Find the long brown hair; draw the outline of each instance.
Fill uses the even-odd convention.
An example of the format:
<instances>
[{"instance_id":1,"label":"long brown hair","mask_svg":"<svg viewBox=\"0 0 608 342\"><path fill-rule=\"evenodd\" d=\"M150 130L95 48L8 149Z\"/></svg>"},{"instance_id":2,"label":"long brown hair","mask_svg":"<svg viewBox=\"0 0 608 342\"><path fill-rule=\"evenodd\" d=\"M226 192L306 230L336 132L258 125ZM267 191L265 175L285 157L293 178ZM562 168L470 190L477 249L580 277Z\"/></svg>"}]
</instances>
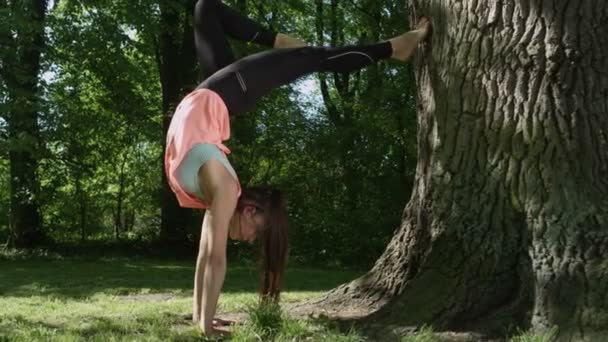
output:
<instances>
[{"instance_id":1,"label":"long brown hair","mask_svg":"<svg viewBox=\"0 0 608 342\"><path fill-rule=\"evenodd\" d=\"M288 233L288 224L286 204L285 198L281 192L268 186L256 186L256 187L243 188L241 196L238 201L237 208L241 209L248 205L254 206L258 210L264 215L265 229L258 233L257 239L260 243L261 251L261 266L262 270L261 295L263 300L271 299L278 302L282 286L289 248Z\"/></svg>"}]
</instances>

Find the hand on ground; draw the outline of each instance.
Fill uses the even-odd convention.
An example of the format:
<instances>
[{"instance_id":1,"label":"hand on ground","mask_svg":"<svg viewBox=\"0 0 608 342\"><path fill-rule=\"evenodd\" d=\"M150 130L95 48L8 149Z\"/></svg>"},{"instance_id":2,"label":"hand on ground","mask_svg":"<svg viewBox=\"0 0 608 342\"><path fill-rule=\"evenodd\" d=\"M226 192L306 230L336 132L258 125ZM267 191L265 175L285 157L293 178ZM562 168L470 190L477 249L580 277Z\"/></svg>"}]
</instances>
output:
<instances>
[{"instance_id":1,"label":"hand on ground","mask_svg":"<svg viewBox=\"0 0 608 342\"><path fill-rule=\"evenodd\" d=\"M228 337L232 336L231 335L231 333L228 327L224 326L214 326L213 329L213 336Z\"/></svg>"},{"instance_id":2,"label":"hand on ground","mask_svg":"<svg viewBox=\"0 0 608 342\"><path fill-rule=\"evenodd\" d=\"M202 327L199 326L203 335L209 339L214 340L218 338L231 337L231 333L228 327L226 326L214 326L209 329L205 329L208 331L206 334Z\"/></svg>"},{"instance_id":3,"label":"hand on ground","mask_svg":"<svg viewBox=\"0 0 608 342\"><path fill-rule=\"evenodd\" d=\"M212 322L213 327L221 327L232 326L237 324L237 322L230 320L226 320L219 318L214 318Z\"/></svg>"}]
</instances>

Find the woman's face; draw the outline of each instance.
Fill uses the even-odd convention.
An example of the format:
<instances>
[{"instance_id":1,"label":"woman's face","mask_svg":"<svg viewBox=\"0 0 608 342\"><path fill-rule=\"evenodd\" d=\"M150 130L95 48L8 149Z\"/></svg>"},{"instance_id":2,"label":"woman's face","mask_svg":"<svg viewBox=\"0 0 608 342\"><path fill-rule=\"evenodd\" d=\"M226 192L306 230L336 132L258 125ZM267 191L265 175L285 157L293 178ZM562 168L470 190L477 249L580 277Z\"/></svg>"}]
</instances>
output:
<instances>
[{"instance_id":1,"label":"woman's face","mask_svg":"<svg viewBox=\"0 0 608 342\"><path fill-rule=\"evenodd\" d=\"M254 242L259 232L263 229L264 225L264 218L255 207L247 205L243 209L240 213L240 218L238 221L238 226L231 230L230 236L232 239L249 242L250 243Z\"/></svg>"}]
</instances>

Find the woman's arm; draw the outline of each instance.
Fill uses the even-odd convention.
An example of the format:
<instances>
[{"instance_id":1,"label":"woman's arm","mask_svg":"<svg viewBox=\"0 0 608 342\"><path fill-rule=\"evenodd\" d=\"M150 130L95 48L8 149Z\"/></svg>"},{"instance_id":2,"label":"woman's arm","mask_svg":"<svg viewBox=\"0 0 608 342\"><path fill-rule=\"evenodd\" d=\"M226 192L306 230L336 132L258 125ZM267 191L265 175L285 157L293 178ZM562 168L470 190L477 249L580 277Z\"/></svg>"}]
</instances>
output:
<instances>
[{"instance_id":1,"label":"woman's arm","mask_svg":"<svg viewBox=\"0 0 608 342\"><path fill-rule=\"evenodd\" d=\"M199 245L199 249L196 261L193 296L193 312L192 321L195 323L199 323L201 318L201 311L203 287L204 274L206 259L208 241L207 240L207 231L209 228L207 211L204 216L203 223L201 229L201 235Z\"/></svg>"},{"instance_id":2,"label":"woman's arm","mask_svg":"<svg viewBox=\"0 0 608 342\"><path fill-rule=\"evenodd\" d=\"M201 329L205 334L210 335L214 332L212 322L216 311L219 295L224 281L226 270L226 249L229 223L234 213L236 207L238 186L235 179L229 174L223 165L216 161L209 161L203 169L203 183L212 199L211 206L206 214L203 230L205 234L206 252L203 256L202 265L204 267L203 282L201 319L199 323Z\"/></svg>"}]
</instances>

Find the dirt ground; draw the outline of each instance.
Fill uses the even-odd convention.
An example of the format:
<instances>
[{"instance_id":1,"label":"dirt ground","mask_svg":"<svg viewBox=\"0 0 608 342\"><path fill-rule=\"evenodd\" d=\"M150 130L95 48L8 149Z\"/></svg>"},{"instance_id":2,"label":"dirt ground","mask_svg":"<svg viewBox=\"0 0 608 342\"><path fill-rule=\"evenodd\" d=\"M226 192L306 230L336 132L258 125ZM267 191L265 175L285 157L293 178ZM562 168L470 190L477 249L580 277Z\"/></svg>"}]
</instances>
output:
<instances>
[{"instance_id":1,"label":"dirt ground","mask_svg":"<svg viewBox=\"0 0 608 342\"><path fill-rule=\"evenodd\" d=\"M290 318L334 323L346 331L350 330L353 326L370 341L396 341L400 337L419 332L419 327L393 325L385 325L377 323L368 323L363 319L374 311L367 308L344 305L330 307L317 305L313 300L301 303L288 303L282 305L283 312ZM434 334L438 341L445 342L502 342L502 339L491 339L474 332L435 332ZM156 294L126 295L120 297L121 300L130 301L164 301L174 299L175 295L158 293ZM220 312L217 316L222 319L234 321L238 323L245 323L248 318L246 312ZM191 313L177 313L179 318L173 328L177 330L186 329L191 323Z\"/></svg>"}]
</instances>

